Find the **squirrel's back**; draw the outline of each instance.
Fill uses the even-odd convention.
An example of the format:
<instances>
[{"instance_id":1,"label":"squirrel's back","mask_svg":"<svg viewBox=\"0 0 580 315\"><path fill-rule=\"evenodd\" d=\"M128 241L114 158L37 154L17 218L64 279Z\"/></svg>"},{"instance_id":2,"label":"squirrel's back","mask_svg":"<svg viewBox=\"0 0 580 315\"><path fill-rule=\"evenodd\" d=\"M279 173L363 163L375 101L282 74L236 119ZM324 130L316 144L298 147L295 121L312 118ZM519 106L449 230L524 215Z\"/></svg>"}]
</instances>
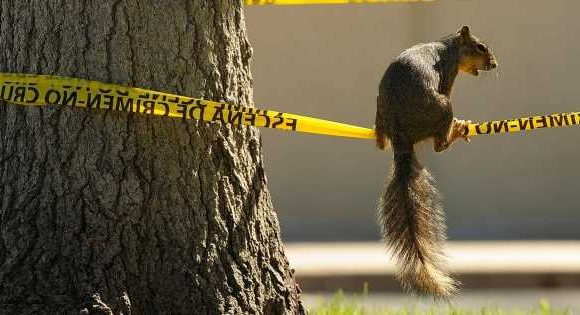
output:
<instances>
[{"instance_id":1,"label":"squirrel's back","mask_svg":"<svg viewBox=\"0 0 580 315\"><path fill-rule=\"evenodd\" d=\"M424 92L431 89L438 89L442 76L449 76L454 74L452 73L439 72L442 59L447 59L444 53L445 45L441 42L431 42L418 44L400 53L392 62L388 67L381 81L379 89L388 92L388 94L394 97L399 96L407 96ZM402 97L401 101L406 101Z\"/></svg>"},{"instance_id":2,"label":"squirrel's back","mask_svg":"<svg viewBox=\"0 0 580 315\"><path fill-rule=\"evenodd\" d=\"M434 128L440 121L443 114L450 123L450 113L445 113L446 108L442 109L436 106L440 102L437 98L450 92L458 68L456 55L446 42L431 42L419 44L405 50L393 60L385 72L379 86L376 131L384 135L381 139L387 138L393 140L397 133L414 143L421 141L433 136ZM419 124L415 124L418 115L422 117Z\"/></svg>"}]
</instances>

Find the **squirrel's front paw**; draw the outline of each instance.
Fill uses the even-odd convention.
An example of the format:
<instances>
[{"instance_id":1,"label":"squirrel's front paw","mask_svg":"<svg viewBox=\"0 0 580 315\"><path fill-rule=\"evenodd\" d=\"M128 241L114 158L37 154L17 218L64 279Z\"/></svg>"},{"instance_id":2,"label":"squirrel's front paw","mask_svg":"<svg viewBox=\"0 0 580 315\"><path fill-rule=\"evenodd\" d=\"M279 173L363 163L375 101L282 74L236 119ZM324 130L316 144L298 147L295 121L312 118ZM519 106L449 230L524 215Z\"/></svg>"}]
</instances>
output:
<instances>
[{"instance_id":1,"label":"squirrel's front paw","mask_svg":"<svg viewBox=\"0 0 580 315\"><path fill-rule=\"evenodd\" d=\"M462 138L465 142L470 143L470 139L468 135L468 126L473 122L470 120L461 120L454 118L453 127L453 139Z\"/></svg>"}]
</instances>

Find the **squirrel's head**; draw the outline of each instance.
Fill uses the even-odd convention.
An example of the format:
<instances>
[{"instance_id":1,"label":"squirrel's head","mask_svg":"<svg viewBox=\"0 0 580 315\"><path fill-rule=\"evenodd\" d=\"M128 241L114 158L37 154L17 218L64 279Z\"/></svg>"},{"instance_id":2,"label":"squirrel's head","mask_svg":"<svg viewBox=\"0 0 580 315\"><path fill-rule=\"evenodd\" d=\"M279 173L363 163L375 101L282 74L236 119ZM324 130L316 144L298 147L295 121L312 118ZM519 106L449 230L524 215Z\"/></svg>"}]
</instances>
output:
<instances>
[{"instance_id":1,"label":"squirrel's head","mask_svg":"<svg viewBox=\"0 0 580 315\"><path fill-rule=\"evenodd\" d=\"M471 35L470 30L468 26L463 26L457 33L455 37L459 47L460 60L459 63L459 70L477 76L479 71L488 71L496 68L498 64L495 57L488 46L482 42L476 37Z\"/></svg>"}]
</instances>

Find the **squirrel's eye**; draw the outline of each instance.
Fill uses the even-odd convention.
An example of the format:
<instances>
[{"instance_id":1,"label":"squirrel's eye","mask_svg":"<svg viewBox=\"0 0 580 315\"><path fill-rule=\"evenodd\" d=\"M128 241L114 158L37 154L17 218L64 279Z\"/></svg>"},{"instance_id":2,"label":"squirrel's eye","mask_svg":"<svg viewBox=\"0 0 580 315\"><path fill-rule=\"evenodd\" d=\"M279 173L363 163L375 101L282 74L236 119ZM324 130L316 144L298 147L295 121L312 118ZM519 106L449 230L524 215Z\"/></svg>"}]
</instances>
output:
<instances>
[{"instance_id":1,"label":"squirrel's eye","mask_svg":"<svg viewBox=\"0 0 580 315\"><path fill-rule=\"evenodd\" d=\"M479 52L484 53L486 53L487 49L486 49L485 45L484 45L480 43L479 42L476 46L476 48Z\"/></svg>"}]
</instances>

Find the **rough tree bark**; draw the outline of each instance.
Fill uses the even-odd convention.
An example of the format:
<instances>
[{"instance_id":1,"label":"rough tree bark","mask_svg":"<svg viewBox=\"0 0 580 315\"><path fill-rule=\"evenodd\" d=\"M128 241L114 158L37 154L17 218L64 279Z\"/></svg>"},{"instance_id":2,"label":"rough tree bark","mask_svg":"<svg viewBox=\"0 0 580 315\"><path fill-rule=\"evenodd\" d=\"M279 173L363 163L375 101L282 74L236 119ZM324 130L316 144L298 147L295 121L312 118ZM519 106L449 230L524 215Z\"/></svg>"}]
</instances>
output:
<instances>
[{"instance_id":1,"label":"rough tree bark","mask_svg":"<svg viewBox=\"0 0 580 315\"><path fill-rule=\"evenodd\" d=\"M125 113L57 107L24 107L0 103L0 314L58 313L189 314L272 314L295 313L301 309L297 287L282 248L278 224L266 186L258 131L252 128L221 126ZM242 5L240 0L50 0L2 0L0 11L0 71L9 72L56 74L104 81L247 105L252 103L250 67L251 48L246 36Z\"/></svg>"}]
</instances>

